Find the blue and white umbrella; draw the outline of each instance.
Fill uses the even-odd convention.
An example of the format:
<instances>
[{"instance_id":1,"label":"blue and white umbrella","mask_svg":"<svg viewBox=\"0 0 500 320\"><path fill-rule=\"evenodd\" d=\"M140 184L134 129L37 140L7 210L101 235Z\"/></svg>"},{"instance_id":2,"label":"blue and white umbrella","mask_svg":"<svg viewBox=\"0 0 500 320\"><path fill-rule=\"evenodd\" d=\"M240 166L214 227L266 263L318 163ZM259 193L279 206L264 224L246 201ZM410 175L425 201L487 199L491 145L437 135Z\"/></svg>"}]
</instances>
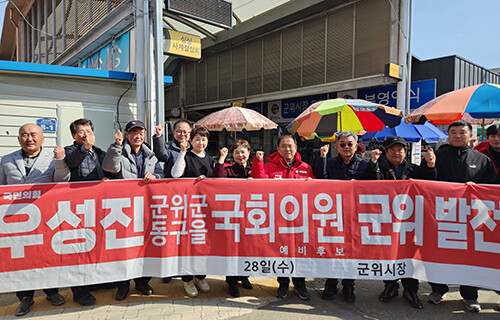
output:
<instances>
[{"instance_id":1,"label":"blue and white umbrella","mask_svg":"<svg viewBox=\"0 0 500 320\"><path fill-rule=\"evenodd\" d=\"M401 124L393 128L388 127L384 127L383 130L376 132L369 132L362 137L360 141L368 142L374 139L380 142L382 142L391 137L398 136L402 138L408 142L417 142L423 139L428 143L437 142L440 140L447 140L447 135L435 126L428 122L420 125L402 122Z\"/></svg>"}]
</instances>

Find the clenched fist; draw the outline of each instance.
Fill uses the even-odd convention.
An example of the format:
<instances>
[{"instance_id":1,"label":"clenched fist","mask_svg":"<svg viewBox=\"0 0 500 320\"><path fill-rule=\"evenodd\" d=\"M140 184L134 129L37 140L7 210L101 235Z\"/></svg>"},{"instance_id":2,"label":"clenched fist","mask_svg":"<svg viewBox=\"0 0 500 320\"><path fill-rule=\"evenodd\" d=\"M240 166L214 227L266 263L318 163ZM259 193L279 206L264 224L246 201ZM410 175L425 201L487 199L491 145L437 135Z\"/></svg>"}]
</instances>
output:
<instances>
[{"instance_id":1,"label":"clenched fist","mask_svg":"<svg viewBox=\"0 0 500 320\"><path fill-rule=\"evenodd\" d=\"M326 157L329 151L330 145L328 144L324 145L320 148L320 155L322 158Z\"/></svg>"},{"instance_id":2,"label":"clenched fist","mask_svg":"<svg viewBox=\"0 0 500 320\"><path fill-rule=\"evenodd\" d=\"M188 141L184 140L181 142L180 143L180 148L182 152L185 152L188 148L189 144Z\"/></svg>"},{"instance_id":3,"label":"clenched fist","mask_svg":"<svg viewBox=\"0 0 500 320\"><path fill-rule=\"evenodd\" d=\"M264 158L264 152L262 151L256 151L255 159L256 158L258 160L263 160Z\"/></svg>"},{"instance_id":4,"label":"clenched fist","mask_svg":"<svg viewBox=\"0 0 500 320\"><path fill-rule=\"evenodd\" d=\"M380 157L382 153L383 152L378 149L375 149L371 151L371 161L374 163L376 163Z\"/></svg>"},{"instance_id":5,"label":"clenched fist","mask_svg":"<svg viewBox=\"0 0 500 320\"><path fill-rule=\"evenodd\" d=\"M162 136L163 128L164 128L163 125L160 124L160 125L155 126L155 129L156 137L158 137L158 138Z\"/></svg>"},{"instance_id":6,"label":"clenched fist","mask_svg":"<svg viewBox=\"0 0 500 320\"><path fill-rule=\"evenodd\" d=\"M429 168L433 168L435 166L436 160L436 156L433 149L431 147L426 153L424 157L426 161L427 165Z\"/></svg>"},{"instance_id":7,"label":"clenched fist","mask_svg":"<svg viewBox=\"0 0 500 320\"><path fill-rule=\"evenodd\" d=\"M55 159L63 159L65 155L65 151L63 147L61 146L57 146L53 151Z\"/></svg>"},{"instance_id":8,"label":"clenched fist","mask_svg":"<svg viewBox=\"0 0 500 320\"><path fill-rule=\"evenodd\" d=\"M228 150L226 147L224 147L220 150L220 154L219 161L217 161L221 164L225 164L224 163L229 151Z\"/></svg>"},{"instance_id":9,"label":"clenched fist","mask_svg":"<svg viewBox=\"0 0 500 320\"><path fill-rule=\"evenodd\" d=\"M95 135L91 132L89 132L86 136L85 140L84 141L84 149L87 151L91 149L95 143Z\"/></svg>"}]
</instances>

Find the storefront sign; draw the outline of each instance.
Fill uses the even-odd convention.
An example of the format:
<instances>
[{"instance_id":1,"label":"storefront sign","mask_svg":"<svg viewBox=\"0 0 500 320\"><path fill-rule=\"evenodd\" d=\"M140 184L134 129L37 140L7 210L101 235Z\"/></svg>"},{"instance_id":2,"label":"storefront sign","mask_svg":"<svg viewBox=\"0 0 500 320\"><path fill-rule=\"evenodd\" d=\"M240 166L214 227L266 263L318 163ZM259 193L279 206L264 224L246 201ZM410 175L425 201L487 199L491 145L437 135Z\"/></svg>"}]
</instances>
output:
<instances>
[{"instance_id":1,"label":"storefront sign","mask_svg":"<svg viewBox=\"0 0 500 320\"><path fill-rule=\"evenodd\" d=\"M176 55L196 59L201 59L201 38L197 36L168 29L165 29L164 32L165 37L164 48L164 52L167 54Z\"/></svg>"},{"instance_id":2,"label":"storefront sign","mask_svg":"<svg viewBox=\"0 0 500 320\"><path fill-rule=\"evenodd\" d=\"M398 65L391 63L387 63L385 66L385 74L386 76L400 80L401 80L401 71L402 69L400 65Z\"/></svg>"},{"instance_id":3,"label":"storefront sign","mask_svg":"<svg viewBox=\"0 0 500 320\"><path fill-rule=\"evenodd\" d=\"M302 97L286 99L273 101L268 102L268 118L278 123L288 123L292 121L306 109L312 104L318 101L326 100L328 95L326 94L322 94L318 95Z\"/></svg>"},{"instance_id":4,"label":"storefront sign","mask_svg":"<svg viewBox=\"0 0 500 320\"><path fill-rule=\"evenodd\" d=\"M357 90L357 98L393 107L397 107L397 85L396 85L364 89ZM418 108L427 102L435 98L436 96L436 79L412 82L411 86L410 105L410 109L414 109Z\"/></svg>"},{"instance_id":5,"label":"storefront sign","mask_svg":"<svg viewBox=\"0 0 500 320\"><path fill-rule=\"evenodd\" d=\"M113 40L110 44L99 50L83 61L82 60L81 66L85 68L102 70L119 71L128 72L130 64L130 32L128 32Z\"/></svg>"}]
</instances>

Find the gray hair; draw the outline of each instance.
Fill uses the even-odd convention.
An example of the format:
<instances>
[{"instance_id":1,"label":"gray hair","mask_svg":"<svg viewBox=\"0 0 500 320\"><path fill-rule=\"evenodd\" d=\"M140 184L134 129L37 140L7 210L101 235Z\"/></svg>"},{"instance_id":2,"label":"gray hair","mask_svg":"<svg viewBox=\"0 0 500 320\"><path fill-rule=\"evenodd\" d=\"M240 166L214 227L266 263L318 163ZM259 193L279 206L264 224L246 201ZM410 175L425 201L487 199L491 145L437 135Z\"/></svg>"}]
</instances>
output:
<instances>
[{"instance_id":1,"label":"gray hair","mask_svg":"<svg viewBox=\"0 0 500 320\"><path fill-rule=\"evenodd\" d=\"M358 137L354 132L350 131L343 131L337 135L337 144L341 137L342 138L346 138L350 136L352 136L357 144L358 140Z\"/></svg>"}]
</instances>

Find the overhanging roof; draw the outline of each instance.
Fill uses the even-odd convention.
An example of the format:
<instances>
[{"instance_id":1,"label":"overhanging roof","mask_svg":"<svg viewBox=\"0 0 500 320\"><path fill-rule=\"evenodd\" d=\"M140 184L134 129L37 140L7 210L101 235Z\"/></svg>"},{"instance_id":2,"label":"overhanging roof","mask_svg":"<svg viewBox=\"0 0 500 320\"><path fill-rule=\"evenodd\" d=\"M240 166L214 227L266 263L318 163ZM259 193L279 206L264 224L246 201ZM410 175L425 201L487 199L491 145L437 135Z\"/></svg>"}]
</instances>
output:
<instances>
[{"instance_id":1,"label":"overhanging roof","mask_svg":"<svg viewBox=\"0 0 500 320\"><path fill-rule=\"evenodd\" d=\"M109 80L130 82L135 80L135 74L127 72L103 70L92 69L64 66L31 63L8 61L0 61L0 74L5 73L25 74L32 75L37 75L54 77L75 78L88 78L98 80ZM167 85L172 84L172 76L164 76L164 84Z\"/></svg>"},{"instance_id":2,"label":"overhanging roof","mask_svg":"<svg viewBox=\"0 0 500 320\"><path fill-rule=\"evenodd\" d=\"M294 1L295 0L231 0L233 13L232 22L233 27L266 12L274 9L286 3ZM178 31L193 34L203 38L208 37L206 33L199 30L205 30L212 35L225 30L224 28L219 27L188 18L184 18L196 25L194 28L175 20L170 14L166 19L171 27Z\"/></svg>"}]
</instances>

